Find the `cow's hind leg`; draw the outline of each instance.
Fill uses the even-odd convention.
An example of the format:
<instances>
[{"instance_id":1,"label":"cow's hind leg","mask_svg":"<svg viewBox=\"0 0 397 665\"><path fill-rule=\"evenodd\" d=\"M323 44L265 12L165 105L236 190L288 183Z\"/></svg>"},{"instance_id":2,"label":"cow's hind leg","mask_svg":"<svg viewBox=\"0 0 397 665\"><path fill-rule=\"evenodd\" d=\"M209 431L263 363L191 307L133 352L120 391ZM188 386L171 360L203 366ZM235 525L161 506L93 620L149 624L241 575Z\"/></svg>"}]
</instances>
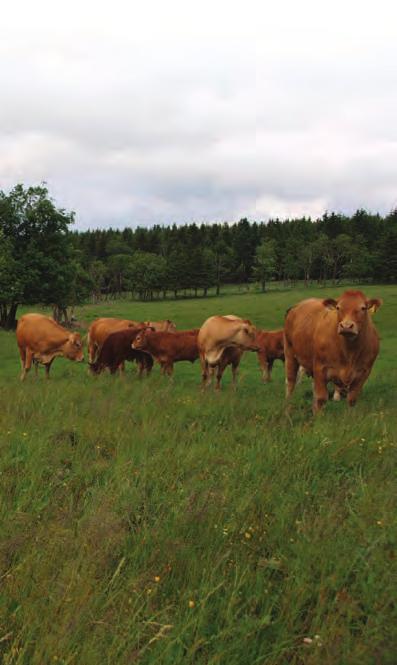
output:
<instances>
[{"instance_id":1,"label":"cow's hind leg","mask_svg":"<svg viewBox=\"0 0 397 665\"><path fill-rule=\"evenodd\" d=\"M208 363L203 355L200 355L201 370L202 378L201 386L203 390L210 384L211 380L210 369Z\"/></svg>"}]
</instances>

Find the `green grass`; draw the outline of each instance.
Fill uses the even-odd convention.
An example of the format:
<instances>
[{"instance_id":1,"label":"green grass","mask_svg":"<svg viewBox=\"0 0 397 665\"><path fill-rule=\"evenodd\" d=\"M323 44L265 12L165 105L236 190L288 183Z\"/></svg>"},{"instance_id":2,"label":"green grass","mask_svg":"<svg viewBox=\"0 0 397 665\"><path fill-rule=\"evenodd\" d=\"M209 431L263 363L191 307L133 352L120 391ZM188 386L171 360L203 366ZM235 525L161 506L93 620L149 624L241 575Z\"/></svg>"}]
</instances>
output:
<instances>
[{"instance_id":1,"label":"green grass","mask_svg":"<svg viewBox=\"0 0 397 665\"><path fill-rule=\"evenodd\" d=\"M132 368L123 380L108 375L92 378L84 367L61 359L55 361L50 382L31 373L24 384L19 384L19 360L13 333L0 333L0 653L4 665L76 664L237 665L394 664L396 660L396 578L397 287L368 287L365 292L385 299L374 320L382 337L381 354L354 410L343 403L330 403L317 419L311 416L311 382L307 379L297 388L290 411L285 411L283 367L276 363L272 385L262 385L255 354L244 355L237 393L232 392L227 369L222 392L201 394L199 364L177 363L173 382L160 376L157 366L149 379L139 382ZM146 319L173 318L179 327L197 326L212 313L235 313L249 317L258 325L269 329L282 326L285 308L309 294L301 290L149 304L124 301L81 308L76 315L86 321L106 315ZM312 288L309 295L325 294Z\"/></svg>"}]
</instances>

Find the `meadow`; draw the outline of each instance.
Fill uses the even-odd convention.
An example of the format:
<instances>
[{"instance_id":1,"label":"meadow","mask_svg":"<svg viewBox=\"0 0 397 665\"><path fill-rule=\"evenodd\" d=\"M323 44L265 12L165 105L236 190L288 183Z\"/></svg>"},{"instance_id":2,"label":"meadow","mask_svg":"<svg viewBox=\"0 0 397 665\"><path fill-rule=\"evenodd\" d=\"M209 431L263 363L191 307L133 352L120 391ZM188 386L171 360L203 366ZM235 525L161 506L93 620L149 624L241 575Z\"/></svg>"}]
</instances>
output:
<instances>
[{"instance_id":1,"label":"meadow","mask_svg":"<svg viewBox=\"0 0 397 665\"><path fill-rule=\"evenodd\" d=\"M87 367L57 358L49 382L31 372L23 385L19 380L20 366L14 333L0 332L0 661L6 665L133 665L317 665L395 665L397 657L396 461L397 445L397 286L365 286L367 295L385 299L374 320L381 337L381 352L356 406L350 410L345 403L328 403L323 413L313 419L311 381L307 378L297 387L290 410L285 408L283 365L275 362L272 384L262 385L255 353L245 353L240 369L238 391L231 390L230 369L225 372L221 394L200 391L200 364L177 363L173 380L161 376L157 365L149 378L139 381L134 367L129 365L125 376L88 376ZM98 316L121 316L140 320L170 318L181 328L198 326L212 313L236 313L267 329L282 327L285 309L308 295L335 296L341 289L332 287L148 303L121 301L78 307L77 318L88 323Z\"/></svg>"}]
</instances>

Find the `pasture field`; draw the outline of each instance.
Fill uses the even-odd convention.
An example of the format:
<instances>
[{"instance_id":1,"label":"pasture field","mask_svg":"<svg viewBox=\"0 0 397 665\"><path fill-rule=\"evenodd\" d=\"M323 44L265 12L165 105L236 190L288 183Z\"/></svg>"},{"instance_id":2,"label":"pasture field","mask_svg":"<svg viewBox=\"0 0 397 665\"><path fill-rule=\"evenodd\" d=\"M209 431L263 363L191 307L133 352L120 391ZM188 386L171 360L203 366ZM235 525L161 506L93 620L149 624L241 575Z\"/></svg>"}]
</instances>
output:
<instances>
[{"instance_id":1,"label":"pasture field","mask_svg":"<svg viewBox=\"0 0 397 665\"><path fill-rule=\"evenodd\" d=\"M149 378L139 381L130 365L124 379L111 375L87 376L87 367L57 358L49 382L31 372L24 385L19 382L19 361L14 334L0 332L0 661L6 665L149 665L394 665L397 661L396 455L397 451L397 286L366 286L365 293L385 299L374 319L382 339L380 356L355 408L331 401L317 418L311 416L311 380L298 385L290 410L285 409L283 367L275 364L272 384L262 386L255 353L245 354L241 365L238 390L233 393L227 368L221 393L201 393L199 364L177 363L173 381L160 375L157 365ZM334 296L342 290L331 287L192 300L145 303L124 301L81 307L77 318L89 322L98 316L119 316L153 320L172 318L180 328L198 326L212 313L236 313L267 329L281 327L286 308L308 295Z\"/></svg>"}]
</instances>

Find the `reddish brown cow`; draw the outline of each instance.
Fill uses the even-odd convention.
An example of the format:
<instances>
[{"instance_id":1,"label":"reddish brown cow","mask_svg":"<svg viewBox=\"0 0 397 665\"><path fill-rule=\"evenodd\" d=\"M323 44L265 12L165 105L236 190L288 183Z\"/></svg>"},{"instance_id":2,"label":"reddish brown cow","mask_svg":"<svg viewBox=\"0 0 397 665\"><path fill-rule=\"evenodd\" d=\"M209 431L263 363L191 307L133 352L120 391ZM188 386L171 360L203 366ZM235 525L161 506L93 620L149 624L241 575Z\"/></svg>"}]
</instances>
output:
<instances>
[{"instance_id":1,"label":"reddish brown cow","mask_svg":"<svg viewBox=\"0 0 397 665\"><path fill-rule=\"evenodd\" d=\"M162 374L172 375L174 362L185 361L193 362L197 359L199 354L197 344L198 329L170 332L154 332L145 330L139 333L132 344L133 349L139 350L148 353L160 364Z\"/></svg>"},{"instance_id":2,"label":"reddish brown cow","mask_svg":"<svg viewBox=\"0 0 397 665\"><path fill-rule=\"evenodd\" d=\"M34 361L36 369L39 363L44 364L46 371L46 378L48 378L52 362L57 357L62 356L80 362L84 360L82 339L79 333L73 333L64 328L50 317L34 313L24 314L19 320L16 332L17 342L20 354L22 367L21 380L24 380Z\"/></svg>"},{"instance_id":3,"label":"reddish brown cow","mask_svg":"<svg viewBox=\"0 0 397 665\"><path fill-rule=\"evenodd\" d=\"M258 330L256 338L259 348L257 355L262 374L262 378L263 382L269 382L271 379L272 368L275 360L278 359L284 362L284 332L282 328L281 330L272 331Z\"/></svg>"},{"instance_id":4,"label":"reddish brown cow","mask_svg":"<svg viewBox=\"0 0 397 665\"><path fill-rule=\"evenodd\" d=\"M314 380L314 394L313 411L318 411L328 399L327 383L331 382L337 387L335 399L339 399L341 391L346 394L349 405L354 405L363 386L368 377L379 350L379 338L370 315L382 305L382 299L369 299L360 291L349 290L336 299L310 299L302 301L288 311L285 320L285 347L287 398L294 391L299 364Z\"/></svg>"},{"instance_id":5,"label":"reddish brown cow","mask_svg":"<svg viewBox=\"0 0 397 665\"><path fill-rule=\"evenodd\" d=\"M103 343L96 360L89 364L90 369L93 374L99 374L106 368L113 374L124 366L124 361L136 361L139 371L139 378L145 372L149 374L153 365L153 359L149 354L133 349L131 345L137 336L142 332L142 328L135 329L131 327L109 334Z\"/></svg>"}]
</instances>

